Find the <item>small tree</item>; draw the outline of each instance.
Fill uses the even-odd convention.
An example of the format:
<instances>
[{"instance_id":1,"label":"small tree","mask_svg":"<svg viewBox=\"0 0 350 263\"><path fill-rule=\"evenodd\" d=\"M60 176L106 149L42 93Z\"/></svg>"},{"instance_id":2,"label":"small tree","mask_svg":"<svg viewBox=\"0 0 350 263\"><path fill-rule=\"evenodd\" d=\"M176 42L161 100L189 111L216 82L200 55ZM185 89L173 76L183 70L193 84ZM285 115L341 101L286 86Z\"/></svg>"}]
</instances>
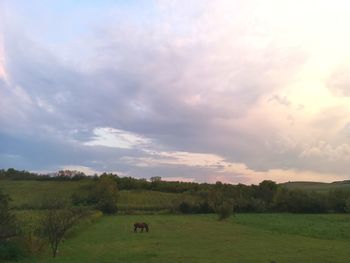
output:
<instances>
[{"instance_id":1,"label":"small tree","mask_svg":"<svg viewBox=\"0 0 350 263\"><path fill-rule=\"evenodd\" d=\"M231 202L227 202L225 201L217 207L215 212L218 214L219 220L222 220L228 218L232 215L233 211L233 204Z\"/></svg>"},{"instance_id":2,"label":"small tree","mask_svg":"<svg viewBox=\"0 0 350 263\"><path fill-rule=\"evenodd\" d=\"M56 257L58 250L59 245L65 236L68 230L70 230L79 220L84 214L79 210L75 210L71 208L67 207L61 203L54 202L52 206L48 208L48 210L41 223L43 228L43 233L48 239L52 252L52 256Z\"/></svg>"},{"instance_id":3,"label":"small tree","mask_svg":"<svg viewBox=\"0 0 350 263\"><path fill-rule=\"evenodd\" d=\"M227 185L226 186L220 182L216 182L215 186L214 187L211 191L209 195L209 199L211 204L212 209L218 214L219 220L222 220L229 217L233 212L233 201L228 190Z\"/></svg>"},{"instance_id":4,"label":"small tree","mask_svg":"<svg viewBox=\"0 0 350 263\"><path fill-rule=\"evenodd\" d=\"M152 183L159 182L161 181L161 177L157 176L153 176L155 177L151 177L150 180Z\"/></svg>"},{"instance_id":5,"label":"small tree","mask_svg":"<svg viewBox=\"0 0 350 263\"><path fill-rule=\"evenodd\" d=\"M346 199L345 204L344 210L346 213L350 213L350 197Z\"/></svg>"},{"instance_id":6,"label":"small tree","mask_svg":"<svg viewBox=\"0 0 350 263\"><path fill-rule=\"evenodd\" d=\"M92 192L92 198L96 204L96 208L105 213L109 214L113 214L117 212L117 207L118 189L117 184L115 178L105 175L107 176L101 176L97 182L96 183Z\"/></svg>"}]
</instances>

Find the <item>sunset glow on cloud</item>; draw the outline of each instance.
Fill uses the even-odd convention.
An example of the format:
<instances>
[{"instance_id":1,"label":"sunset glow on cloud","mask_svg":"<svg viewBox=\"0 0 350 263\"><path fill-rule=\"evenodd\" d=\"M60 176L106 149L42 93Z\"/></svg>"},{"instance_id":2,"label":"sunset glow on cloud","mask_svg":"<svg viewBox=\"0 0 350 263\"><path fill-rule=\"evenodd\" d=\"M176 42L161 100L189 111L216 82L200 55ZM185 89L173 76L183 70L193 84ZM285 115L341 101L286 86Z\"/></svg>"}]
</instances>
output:
<instances>
[{"instance_id":1,"label":"sunset glow on cloud","mask_svg":"<svg viewBox=\"0 0 350 263\"><path fill-rule=\"evenodd\" d=\"M239 1L155 1L53 1L49 3L4 0L0 5L0 168L11 167L36 171L51 171L67 167L78 167L91 172L114 171L124 175L147 178L152 176L202 182L256 183L268 178L280 182L297 180L310 181L332 181L349 179L350 141L350 36L348 32L350 4L346 1Z\"/></svg>"}]
</instances>

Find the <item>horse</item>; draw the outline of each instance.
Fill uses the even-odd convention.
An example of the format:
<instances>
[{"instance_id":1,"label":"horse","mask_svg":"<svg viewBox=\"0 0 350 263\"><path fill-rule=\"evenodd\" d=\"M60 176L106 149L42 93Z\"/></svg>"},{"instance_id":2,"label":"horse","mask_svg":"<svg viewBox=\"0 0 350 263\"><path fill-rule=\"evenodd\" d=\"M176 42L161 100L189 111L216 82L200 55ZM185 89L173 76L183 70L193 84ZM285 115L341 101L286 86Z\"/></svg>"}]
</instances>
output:
<instances>
[{"instance_id":1,"label":"horse","mask_svg":"<svg viewBox=\"0 0 350 263\"><path fill-rule=\"evenodd\" d=\"M143 222L144 223L134 223L134 232L137 232L137 228L141 228L141 232L143 232L144 227L145 228L147 233L149 230L148 224Z\"/></svg>"}]
</instances>

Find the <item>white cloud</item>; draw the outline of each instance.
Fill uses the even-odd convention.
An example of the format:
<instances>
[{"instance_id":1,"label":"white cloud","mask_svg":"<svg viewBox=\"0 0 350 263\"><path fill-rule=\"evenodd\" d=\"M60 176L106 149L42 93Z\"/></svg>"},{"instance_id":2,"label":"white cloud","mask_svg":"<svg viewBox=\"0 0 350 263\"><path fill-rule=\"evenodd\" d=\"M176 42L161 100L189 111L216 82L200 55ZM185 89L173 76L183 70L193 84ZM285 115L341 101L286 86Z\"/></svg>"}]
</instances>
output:
<instances>
[{"instance_id":1,"label":"white cloud","mask_svg":"<svg viewBox=\"0 0 350 263\"><path fill-rule=\"evenodd\" d=\"M100 146L120 148L130 149L139 146L146 145L150 143L150 139L148 139L130 132L125 131L118 129L106 127L100 127L93 130L94 135L91 140L84 143L84 145L91 146Z\"/></svg>"},{"instance_id":2,"label":"white cloud","mask_svg":"<svg viewBox=\"0 0 350 263\"><path fill-rule=\"evenodd\" d=\"M139 174L154 169L183 167L192 173L188 178L200 178L203 170L207 171L207 178L234 181L244 180L256 182L265 178L274 178L278 181L290 179L317 179L330 180L348 171L349 149L349 105L347 72L350 59L348 27L350 21L347 11L350 3L343 1L319 1L316 6L313 1L233 1L189 1L185 6L182 2L170 1L151 2L152 15L144 10L125 9L111 3L108 14L102 9L72 11L69 21L89 21L89 26L83 24L71 25L76 31L67 38L66 28L57 23L49 24L61 15L53 14L45 23L33 16L30 9L7 2L6 34L0 33L0 102L2 106L0 113L0 132L16 136L28 143L27 132L49 140L63 139L73 149L81 147L81 154L100 161L90 165L117 170L120 165L126 171L138 168ZM18 154L32 160L28 149L21 149ZM42 7L45 12L40 12L40 4L36 13L55 12L53 8ZM95 21L102 14L110 17ZM40 154L49 156L50 149ZM77 157L77 166L84 163Z\"/></svg>"}]
</instances>

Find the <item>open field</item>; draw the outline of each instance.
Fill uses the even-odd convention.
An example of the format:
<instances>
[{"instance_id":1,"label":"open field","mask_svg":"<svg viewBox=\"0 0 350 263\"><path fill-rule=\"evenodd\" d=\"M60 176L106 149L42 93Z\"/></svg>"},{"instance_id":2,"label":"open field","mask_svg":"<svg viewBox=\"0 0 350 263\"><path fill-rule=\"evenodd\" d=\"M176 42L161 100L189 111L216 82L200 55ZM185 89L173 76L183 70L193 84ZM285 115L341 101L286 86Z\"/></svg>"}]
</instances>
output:
<instances>
[{"instance_id":1,"label":"open field","mask_svg":"<svg viewBox=\"0 0 350 263\"><path fill-rule=\"evenodd\" d=\"M217 221L215 215L193 215L189 216L175 215L151 215L105 216L79 234L72 237L65 242L61 248L59 256L53 261L49 256L21 261L22 263L43 262L158 262L210 262L269 263L273 261L277 263L314 262L320 263L324 262L337 263L348 262L350 255L349 247L350 219L344 216L330 215L278 215L242 214L222 222ZM150 223L150 233L133 233L132 225L135 221L144 221ZM347 234L341 235L341 230L332 235L330 230L326 231L324 236L308 222L310 221L324 229L328 227L330 222ZM281 223L274 229L270 228L273 224L268 222L275 216ZM290 228L299 230L291 234ZM338 226L337 224L339 220L344 222Z\"/></svg>"},{"instance_id":2,"label":"open field","mask_svg":"<svg viewBox=\"0 0 350 263\"><path fill-rule=\"evenodd\" d=\"M342 181L338 182L329 183L315 182L290 182L282 184L285 187L289 189L293 189L308 190L312 191L323 192L331 190L349 190L350 192L350 182L348 181Z\"/></svg>"},{"instance_id":3,"label":"open field","mask_svg":"<svg viewBox=\"0 0 350 263\"><path fill-rule=\"evenodd\" d=\"M74 182L60 181L45 181L23 180L0 180L0 187L4 193L9 194L12 200L11 205L17 208L20 208L27 205L39 206L43 199L43 197L47 198L51 196L58 196L65 199L69 199L72 193L82 191L81 189L86 186L91 182L87 181L78 181Z\"/></svg>"},{"instance_id":4,"label":"open field","mask_svg":"<svg viewBox=\"0 0 350 263\"><path fill-rule=\"evenodd\" d=\"M12 200L11 205L16 208L36 208L40 206L41 202L51 196L58 196L64 199L69 199L73 193L82 193L87 191L86 188L92 181L42 181L16 180L0 180L0 188L7 194L9 194ZM149 211L170 209L172 203L180 197L188 199L193 199L194 197L188 194L180 194L159 192L155 191L139 190L124 190L119 191L118 208L122 211Z\"/></svg>"}]
</instances>

